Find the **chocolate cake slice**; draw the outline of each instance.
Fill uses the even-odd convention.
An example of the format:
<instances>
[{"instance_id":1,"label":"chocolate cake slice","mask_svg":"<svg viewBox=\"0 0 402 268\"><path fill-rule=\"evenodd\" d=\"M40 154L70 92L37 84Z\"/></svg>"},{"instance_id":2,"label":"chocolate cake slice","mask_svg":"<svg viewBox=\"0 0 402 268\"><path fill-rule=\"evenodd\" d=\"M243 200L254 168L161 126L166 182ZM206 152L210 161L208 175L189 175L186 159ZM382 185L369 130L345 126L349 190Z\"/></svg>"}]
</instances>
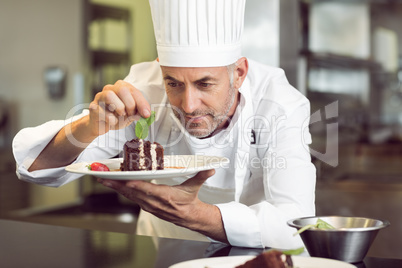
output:
<instances>
[{"instance_id":1,"label":"chocolate cake slice","mask_svg":"<svg viewBox=\"0 0 402 268\"><path fill-rule=\"evenodd\" d=\"M163 159L164 155L164 151L163 146L156 142L152 143L148 141L141 139L135 139L126 142L123 148L123 161L121 164L121 170L124 171L154 170L160 170L164 169L164 163Z\"/></svg>"},{"instance_id":2,"label":"chocolate cake slice","mask_svg":"<svg viewBox=\"0 0 402 268\"><path fill-rule=\"evenodd\" d=\"M281 252L281 251L271 249L260 254L254 258L241 265L236 267L237 268L290 268L294 267L293 264L292 260L290 255L286 255Z\"/></svg>"}]
</instances>

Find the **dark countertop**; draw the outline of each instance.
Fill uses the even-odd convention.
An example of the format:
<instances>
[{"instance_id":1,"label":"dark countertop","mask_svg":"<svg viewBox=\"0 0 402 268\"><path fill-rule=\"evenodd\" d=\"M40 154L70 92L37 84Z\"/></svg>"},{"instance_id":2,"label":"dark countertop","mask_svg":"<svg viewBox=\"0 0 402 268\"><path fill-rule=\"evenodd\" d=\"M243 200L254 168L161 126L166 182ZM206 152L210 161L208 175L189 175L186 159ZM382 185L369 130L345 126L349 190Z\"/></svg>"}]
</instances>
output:
<instances>
[{"instance_id":1,"label":"dark countertop","mask_svg":"<svg viewBox=\"0 0 402 268\"><path fill-rule=\"evenodd\" d=\"M5 268L24 267L56 267L60 268L67 267L81 268L106 267L126 267L163 268L182 261L210 257L245 255L258 255L262 249L256 249L232 247L221 244L161 238L156 238L131 234L82 229L34 223L5 220L0 220L0 266ZM375 268L382 267L393 268L402 267L402 260L366 257L364 263L360 263L357 267Z\"/></svg>"}]
</instances>

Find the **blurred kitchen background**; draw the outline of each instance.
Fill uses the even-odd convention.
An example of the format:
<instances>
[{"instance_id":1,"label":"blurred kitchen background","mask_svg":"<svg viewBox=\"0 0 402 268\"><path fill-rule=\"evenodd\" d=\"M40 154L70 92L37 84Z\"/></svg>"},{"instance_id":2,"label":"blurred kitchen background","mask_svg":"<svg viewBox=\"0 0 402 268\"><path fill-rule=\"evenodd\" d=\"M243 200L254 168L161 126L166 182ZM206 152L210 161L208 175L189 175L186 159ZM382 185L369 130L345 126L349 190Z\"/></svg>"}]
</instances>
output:
<instances>
[{"instance_id":1,"label":"blurred kitchen background","mask_svg":"<svg viewBox=\"0 0 402 268\"><path fill-rule=\"evenodd\" d=\"M317 170L317 215L332 214L360 216L388 219L392 226L380 232L368 254L373 256L402 258L402 100L402 0L322 0L318 1L276 0L247 0L244 38L244 56L284 69L290 82L311 100L312 121L310 127L313 137L312 154ZM107 84L123 78L128 74L129 66L135 63L153 60L157 57L148 0L1 0L0 8L0 217L60 225L121 232L134 232L138 207L98 185L92 177L87 176L60 188L48 188L20 182L15 175L15 164L11 150L12 137L22 128L35 126L50 120L65 119L87 107L94 94Z\"/></svg>"}]
</instances>

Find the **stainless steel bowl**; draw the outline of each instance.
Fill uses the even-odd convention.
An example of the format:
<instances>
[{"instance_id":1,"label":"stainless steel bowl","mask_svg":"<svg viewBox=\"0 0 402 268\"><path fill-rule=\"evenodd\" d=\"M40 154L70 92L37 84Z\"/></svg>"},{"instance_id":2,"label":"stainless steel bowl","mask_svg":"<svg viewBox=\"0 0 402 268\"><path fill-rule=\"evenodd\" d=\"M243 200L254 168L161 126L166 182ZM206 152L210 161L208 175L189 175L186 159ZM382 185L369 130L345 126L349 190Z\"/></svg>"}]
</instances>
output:
<instances>
[{"instance_id":1,"label":"stainless steel bowl","mask_svg":"<svg viewBox=\"0 0 402 268\"><path fill-rule=\"evenodd\" d=\"M332 225L336 229L309 229L304 231L300 235L310 256L315 257L319 257L335 259L352 263L361 262L366 255L379 230L390 225L389 221L368 218L358 217L328 216L321 216L319 217L308 217L289 220L288 225L298 230L304 226L310 224L315 224L319 218Z\"/></svg>"}]
</instances>

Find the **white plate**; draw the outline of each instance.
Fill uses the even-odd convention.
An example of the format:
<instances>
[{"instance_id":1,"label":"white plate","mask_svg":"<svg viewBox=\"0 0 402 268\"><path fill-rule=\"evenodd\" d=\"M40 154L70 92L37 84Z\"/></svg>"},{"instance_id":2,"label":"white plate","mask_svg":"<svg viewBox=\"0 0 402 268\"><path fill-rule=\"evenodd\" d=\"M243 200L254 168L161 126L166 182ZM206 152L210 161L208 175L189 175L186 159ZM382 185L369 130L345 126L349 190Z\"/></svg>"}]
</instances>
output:
<instances>
[{"instance_id":1,"label":"white plate","mask_svg":"<svg viewBox=\"0 0 402 268\"><path fill-rule=\"evenodd\" d=\"M195 155L164 155L164 164L165 168L164 170L142 171L112 171L120 168L120 164L123 160L122 158L118 158L88 162L75 163L66 167L66 171L76 173L87 175L91 175L102 178L121 180L148 180L164 178L185 177L189 177L193 176L200 171L205 170L228 167L229 159L224 157ZM94 162L99 162L108 166L111 171L90 171L87 166Z\"/></svg>"},{"instance_id":2,"label":"white plate","mask_svg":"<svg viewBox=\"0 0 402 268\"><path fill-rule=\"evenodd\" d=\"M247 261L256 257L254 256L231 256L227 257L219 257L199 259L182 262L171 266L168 268L233 268L239 265L243 264ZM310 257L292 256L294 267L301 268L357 268L354 265L344 262L336 260L322 258Z\"/></svg>"}]
</instances>

